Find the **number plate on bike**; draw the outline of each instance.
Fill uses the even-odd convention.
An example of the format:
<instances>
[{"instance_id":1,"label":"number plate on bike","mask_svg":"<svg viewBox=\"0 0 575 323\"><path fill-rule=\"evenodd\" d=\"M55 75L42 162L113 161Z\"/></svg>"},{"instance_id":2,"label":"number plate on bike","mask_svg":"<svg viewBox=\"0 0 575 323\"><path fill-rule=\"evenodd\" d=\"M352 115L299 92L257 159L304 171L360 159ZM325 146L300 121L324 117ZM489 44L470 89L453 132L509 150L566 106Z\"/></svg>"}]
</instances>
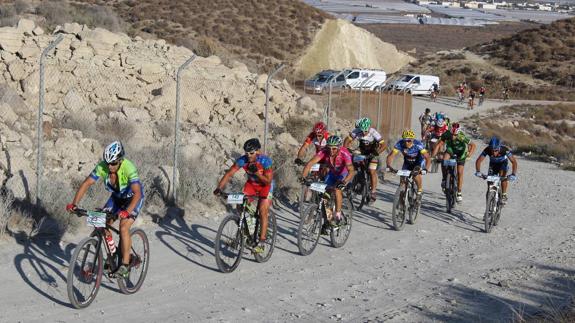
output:
<instances>
[{"instance_id":1,"label":"number plate on bike","mask_svg":"<svg viewBox=\"0 0 575 323\"><path fill-rule=\"evenodd\" d=\"M487 179L485 179L489 182L493 182L495 183L500 181L500 177L498 176L487 176Z\"/></svg>"},{"instance_id":2,"label":"number plate on bike","mask_svg":"<svg viewBox=\"0 0 575 323\"><path fill-rule=\"evenodd\" d=\"M411 173L411 171L407 170L398 170L397 173L398 176L409 176Z\"/></svg>"},{"instance_id":3,"label":"number plate on bike","mask_svg":"<svg viewBox=\"0 0 575 323\"><path fill-rule=\"evenodd\" d=\"M88 225L94 226L94 227L98 228L102 228L106 227L106 222L107 214L103 212L89 211L88 210L87 221Z\"/></svg>"},{"instance_id":4,"label":"number plate on bike","mask_svg":"<svg viewBox=\"0 0 575 323\"><path fill-rule=\"evenodd\" d=\"M327 184L319 182L315 182L310 185L310 189L317 192L324 193L326 189L327 185Z\"/></svg>"},{"instance_id":5,"label":"number plate on bike","mask_svg":"<svg viewBox=\"0 0 575 323\"><path fill-rule=\"evenodd\" d=\"M429 140L434 143L438 141L438 139L437 138L433 138Z\"/></svg>"},{"instance_id":6,"label":"number plate on bike","mask_svg":"<svg viewBox=\"0 0 575 323\"><path fill-rule=\"evenodd\" d=\"M314 164L311 168L311 170L312 172L316 172L320 170L320 164Z\"/></svg>"},{"instance_id":7,"label":"number plate on bike","mask_svg":"<svg viewBox=\"0 0 575 323\"><path fill-rule=\"evenodd\" d=\"M364 161L366 158L366 156L362 155L355 155L357 156L353 156L353 162L356 163Z\"/></svg>"},{"instance_id":8,"label":"number plate on bike","mask_svg":"<svg viewBox=\"0 0 575 323\"><path fill-rule=\"evenodd\" d=\"M457 163L455 159L452 159L448 160L444 160L443 162L445 167L446 166L456 166Z\"/></svg>"},{"instance_id":9,"label":"number plate on bike","mask_svg":"<svg viewBox=\"0 0 575 323\"><path fill-rule=\"evenodd\" d=\"M227 197L227 204L242 204L244 199L244 194L229 194Z\"/></svg>"}]
</instances>

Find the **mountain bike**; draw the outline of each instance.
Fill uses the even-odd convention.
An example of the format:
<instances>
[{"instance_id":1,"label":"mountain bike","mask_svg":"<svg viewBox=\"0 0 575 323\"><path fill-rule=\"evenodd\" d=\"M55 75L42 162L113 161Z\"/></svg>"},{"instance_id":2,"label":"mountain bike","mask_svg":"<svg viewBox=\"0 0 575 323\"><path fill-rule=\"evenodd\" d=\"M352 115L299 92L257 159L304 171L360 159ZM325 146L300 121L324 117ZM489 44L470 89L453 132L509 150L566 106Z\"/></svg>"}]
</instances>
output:
<instances>
[{"instance_id":1,"label":"mountain bike","mask_svg":"<svg viewBox=\"0 0 575 323\"><path fill-rule=\"evenodd\" d=\"M371 201L371 183L370 176L368 168L368 162L374 157L362 155L353 155L353 163L356 173L353 179L351 184L352 190L355 195L354 200L359 200L353 204L355 209L360 210L365 205L369 204Z\"/></svg>"},{"instance_id":2,"label":"mountain bike","mask_svg":"<svg viewBox=\"0 0 575 323\"><path fill-rule=\"evenodd\" d=\"M122 256L119 242L115 253L112 253L105 238L107 229L119 238L119 230L107 224L108 220L117 218L112 213L98 210L87 210L78 208L73 212L80 217L86 216L88 225L93 226L94 230L91 235L83 240L77 245L70 261L67 279L67 288L68 296L72 306L79 309L89 306L96 296L101 284L103 273L110 279L116 279L120 290L126 294L132 294L138 291L144 282L148 270L150 253L148 239L144 231L138 228L131 228L130 233L132 241L129 266L129 274L126 278L115 274L121 263ZM106 260L102 259L105 252Z\"/></svg>"},{"instance_id":3,"label":"mountain bike","mask_svg":"<svg viewBox=\"0 0 575 323\"><path fill-rule=\"evenodd\" d=\"M445 194L446 200L446 205L447 213L451 213L453 208L455 207L456 196L458 191L457 164L456 156L452 156L452 158L448 160L444 160L443 164L446 168L445 186L443 189Z\"/></svg>"},{"instance_id":4,"label":"mountain bike","mask_svg":"<svg viewBox=\"0 0 575 323\"><path fill-rule=\"evenodd\" d=\"M250 249L256 261L262 263L269 260L274 250L277 232L277 222L274 212L269 212L268 217L268 224L264 252L259 254L253 250L258 244L261 230L259 212L259 203L261 202L259 196L244 195L243 193L221 193L220 196L226 199L226 203L235 207L235 214L230 214L224 218L219 227L215 240L215 257L218 268L225 273L233 272L238 266L242 258L245 246ZM257 203L253 202L257 199Z\"/></svg>"},{"instance_id":5,"label":"mountain bike","mask_svg":"<svg viewBox=\"0 0 575 323\"><path fill-rule=\"evenodd\" d=\"M481 106L482 106L483 102L484 102L485 96L484 94L479 94L478 107Z\"/></svg>"},{"instance_id":6,"label":"mountain bike","mask_svg":"<svg viewBox=\"0 0 575 323\"><path fill-rule=\"evenodd\" d=\"M317 194L318 198L314 206L308 209L308 211L300 220L298 228L298 246L300 253L305 256L311 254L317 245L322 232L325 234L329 233L331 245L336 248L342 247L346 242L351 231L353 215L352 196L349 188L343 189L342 218L338 223L331 222L327 219L335 216L335 198L331 198L334 193L334 187L328 187L325 183L308 181L304 184Z\"/></svg>"},{"instance_id":7,"label":"mountain bike","mask_svg":"<svg viewBox=\"0 0 575 323\"><path fill-rule=\"evenodd\" d=\"M463 93L459 92L458 93L458 99L457 104L460 105L464 103L465 101L465 97Z\"/></svg>"},{"instance_id":8,"label":"mountain bike","mask_svg":"<svg viewBox=\"0 0 575 323\"><path fill-rule=\"evenodd\" d=\"M485 232L490 234L492 227L497 225L500 219L502 209L504 205L502 202L501 182L508 180L508 176L490 175L486 175L482 174L480 177L485 180L487 180L488 186L486 197L486 208L484 216Z\"/></svg>"},{"instance_id":9,"label":"mountain bike","mask_svg":"<svg viewBox=\"0 0 575 323\"><path fill-rule=\"evenodd\" d=\"M444 152L440 151L439 152L434 160L432 161L430 173L437 173L439 169L439 165L442 163L443 153ZM428 139L428 143L427 144L429 147L428 151L432 152L435 148L439 141L439 138L430 136ZM441 147L440 150L442 150Z\"/></svg>"},{"instance_id":10,"label":"mountain bike","mask_svg":"<svg viewBox=\"0 0 575 323\"><path fill-rule=\"evenodd\" d=\"M421 202L417 197L417 187L414 178L421 173L421 169L418 165L413 171L405 170L395 170L390 168L389 171L399 176L400 176L400 183L396 191L393 203L392 214L392 219L395 231L401 231L406 221L406 213L409 215L409 224L415 224L418 216Z\"/></svg>"}]
</instances>

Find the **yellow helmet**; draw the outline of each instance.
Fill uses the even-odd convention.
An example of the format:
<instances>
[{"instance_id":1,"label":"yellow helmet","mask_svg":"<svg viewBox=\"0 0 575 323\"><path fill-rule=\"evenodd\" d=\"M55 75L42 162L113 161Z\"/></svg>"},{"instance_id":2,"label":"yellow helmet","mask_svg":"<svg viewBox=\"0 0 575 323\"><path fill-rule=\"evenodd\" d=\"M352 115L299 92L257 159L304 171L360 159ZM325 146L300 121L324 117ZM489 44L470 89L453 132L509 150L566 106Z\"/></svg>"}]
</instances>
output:
<instances>
[{"instance_id":1,"label":"yellow helmet","mask_svg":"<svg viewBox=\"0 0 575 323\"><path fill-rule=\"evenodd\" d=\"M407 129L403 131L402 136L403 139L414 139L416 138L415 134L412 130L408 129Z\"/></svg>"}]
</instances>

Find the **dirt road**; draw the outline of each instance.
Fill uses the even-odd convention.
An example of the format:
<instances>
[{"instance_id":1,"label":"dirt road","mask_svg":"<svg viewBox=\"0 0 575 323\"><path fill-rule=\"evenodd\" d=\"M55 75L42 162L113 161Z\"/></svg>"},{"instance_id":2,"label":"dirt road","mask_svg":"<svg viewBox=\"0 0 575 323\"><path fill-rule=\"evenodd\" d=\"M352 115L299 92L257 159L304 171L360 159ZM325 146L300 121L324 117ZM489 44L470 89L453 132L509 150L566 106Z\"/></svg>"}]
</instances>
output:
<instances>
[{"instance_id":1,"label":"dirt road","mask_svg":"<svg viewBox=\"0 0 575 323\"><path fill-rule=\"evenodd\" d=\"M391 227L391 202L398 180L392 176L378 188L378 202L356 215L350 238L343 248L334 250L324 238L311 256L303 257L297 253L297 215L289 205L278 205L275 211L279 219L279 233L277 247L269 263L257 264L248 256L233 274L223 274L217 271L213 254L213 242L220 219L196 217L190 209L184 218L169 215L159 224L144 225L150 239L152 255L147 281L137 294L129 296L119 294L115 284L106 281L95 302L84 311L70 308L66 293L67 262L75 245L83 236L67 237L62 241L40 240L29 243L2 242L0 256L0 305L0 322L117 322L121 320L145 322L267 322L390 321L394 322L443 321L508 321L516 313L534 313L550 300L558 307L574 293L575 262L573 258L575 215L573 204L575 172L562 171L551 165L519 159L518 181L511 185L509 202L503 211L501 223L489 234L482 232L485 183L473 176L473 166L469 164L465 171L464 200L452 215L445 213L445 201L440 189L440 174L429 174L424 177L425 194L418 223L396 233ZM424 108L443 109L455 119L469 113L464 109L415 99L414 121ZM494 108L499 103L487 103Z\"/></svg>"}]
</instances>

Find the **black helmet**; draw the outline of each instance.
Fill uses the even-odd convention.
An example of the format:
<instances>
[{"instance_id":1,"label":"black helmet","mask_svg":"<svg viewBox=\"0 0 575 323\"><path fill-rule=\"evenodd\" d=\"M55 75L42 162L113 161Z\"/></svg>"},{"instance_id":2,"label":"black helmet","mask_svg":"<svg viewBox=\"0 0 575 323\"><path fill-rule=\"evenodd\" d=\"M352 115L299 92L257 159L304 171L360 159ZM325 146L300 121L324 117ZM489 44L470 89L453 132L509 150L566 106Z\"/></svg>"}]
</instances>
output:
<instances>
[{"instance_id":1,"label":"black helmet","mask_svg":"<svg viewBox=\"0 0 575 323\"><path fill-rule=\"evenodd\" d=\"M425 113L429 113L432 111L428 108L426 108L425 111Z\"/></svg>"},{"instance_id":2,"label":"black helmet","mask_svg":"<svg viewBox=\"0 0 575 323\"><path fill-rule=\"evenodd\" d=\"M261 149L261 145L258 139L257 138L253 138L251 139L250 139L245 142L243 147L244 151L248 152L255 151Z\"/></svg>"}]
</instances>

